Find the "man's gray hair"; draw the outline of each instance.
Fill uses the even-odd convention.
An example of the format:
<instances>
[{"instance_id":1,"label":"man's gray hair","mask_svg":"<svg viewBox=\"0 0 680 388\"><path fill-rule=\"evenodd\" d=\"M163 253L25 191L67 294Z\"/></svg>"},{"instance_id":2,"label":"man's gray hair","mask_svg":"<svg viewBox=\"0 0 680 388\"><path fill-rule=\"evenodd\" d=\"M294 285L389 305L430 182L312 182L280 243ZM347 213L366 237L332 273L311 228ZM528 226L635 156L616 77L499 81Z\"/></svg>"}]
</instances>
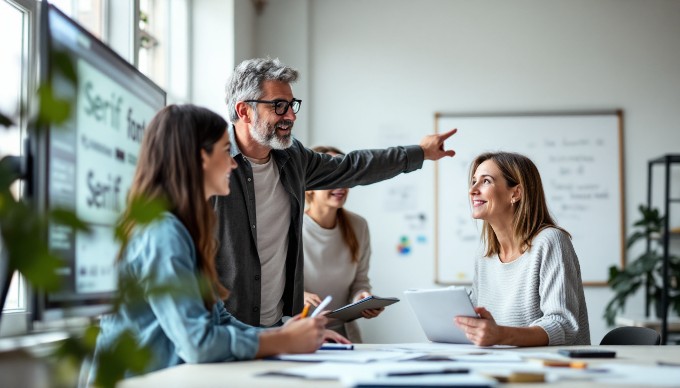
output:
<instances>
[{"instance_id":1,"label":"man's gray hair","mask_svg":"<svg viewBox=\"0 0 680 388\"><path fill-rule=\"evenodd\" d=\"M260 99L262 95L262 85L264 81L278 81L288 83L292 83L296 81L298 77L298 71L281 63L278 58L272 59L268 57L245 60L240 63L235 69L226 86L226 101L229 120L232 124L238 121L238 116L235 107L236 103L240 101ZM253 107L257 103L250 103Z\"/></svg>"}]
</instances>

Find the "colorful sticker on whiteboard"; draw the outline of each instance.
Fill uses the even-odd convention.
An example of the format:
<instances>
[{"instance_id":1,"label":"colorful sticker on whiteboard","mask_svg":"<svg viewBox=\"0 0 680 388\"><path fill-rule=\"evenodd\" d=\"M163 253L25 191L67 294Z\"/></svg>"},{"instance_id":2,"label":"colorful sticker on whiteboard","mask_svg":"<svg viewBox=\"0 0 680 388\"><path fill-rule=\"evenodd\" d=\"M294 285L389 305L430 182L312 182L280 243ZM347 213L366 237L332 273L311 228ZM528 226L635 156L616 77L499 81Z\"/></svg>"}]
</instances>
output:
<instances>
[{"instance_id":1,"label":"colorful sticker on whiteboard","mask_svg":"<svg viewBox=\"0 0 680 388\"><path fill-rule=\"evenodd\" d=\"M397 250L400 255L406 255L410 254L411 250L411 244L409 239L408 236L403 236L400 238L400 242L397 246Z\"/></svg>"}]
</instances>

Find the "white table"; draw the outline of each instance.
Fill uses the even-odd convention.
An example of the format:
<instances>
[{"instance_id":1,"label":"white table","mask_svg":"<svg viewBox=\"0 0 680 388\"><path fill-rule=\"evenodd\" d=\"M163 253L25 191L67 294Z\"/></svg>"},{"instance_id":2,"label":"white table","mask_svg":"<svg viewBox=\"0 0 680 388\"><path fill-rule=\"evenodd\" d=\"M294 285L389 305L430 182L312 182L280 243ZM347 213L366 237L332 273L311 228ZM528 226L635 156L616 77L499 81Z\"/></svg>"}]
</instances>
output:
<instances>
[{"instance_id":1,"label":"white table","mask_svg":"<svg viewBox=\"0 0 680 388\"><path fill-rule=\"evenodd\" d=\"M265 372L303 366L305 364L281 361L266 361L258 360L254 361L192 365L182 365L122 381L118 386L123 388L152 387L246 387L250 388L265 387L343 387L339 381L308 380L286 377L257 376ZM598 348L614 350L618 353L616 359L592 359L586 360L591 365L606 363L645 365L656 365L658 361L674 363L680 363L680 346L592 346ZM541 384L537 383L525 384L512 383L506 386L517 387L564 386L589 387L602 386L591 381L569 381L555 384ZM568 347L537 347L535 348L514 348L508 350L524 352L555 352L559 349ZM356 345L360 349L370 349L381 345ZM587 348L584 346L575 346L571 348Z\"/></svg>"}]
</instances>

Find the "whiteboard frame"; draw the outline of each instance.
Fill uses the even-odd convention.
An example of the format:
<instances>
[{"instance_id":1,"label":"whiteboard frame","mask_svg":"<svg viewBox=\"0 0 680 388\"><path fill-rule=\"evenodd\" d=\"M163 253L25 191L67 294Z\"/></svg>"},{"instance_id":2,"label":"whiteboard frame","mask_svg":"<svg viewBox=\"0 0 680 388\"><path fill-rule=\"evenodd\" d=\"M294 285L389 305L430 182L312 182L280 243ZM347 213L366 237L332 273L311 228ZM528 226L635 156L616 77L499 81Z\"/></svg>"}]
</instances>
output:
<instances>
[{"instance_id":1,"label":"whiteboard frame","mask_svg":"<svg viewBox=\"0 0 680 388\"><path fill-rule=\"evenodd\" d=\"M616 116L618 120L618 161L620 201L619 208L621 224L619 226L619 241L621 256L619 262L619 268L625 268L625 201L623 159L623 110L614 110L558 111L534 112L487 112L447 113L435 112L434 119L435 133L440 133L439 122L441 118L453 118L457 117L466 118L517 117L523 117L538 116L542 117L551 116L596 116L609 115ZM439 241L440 237L439 224L439 161L435 162L434 197L434 256L435 260L434 267L434 283L441 285L469 285L469 282L442 281L440 275L440 266ZM603 287L607 286L607 279L583 282L583 286L590 286ZM447 131L452 128L442 128Z\"/></svg>"}]
</instances>

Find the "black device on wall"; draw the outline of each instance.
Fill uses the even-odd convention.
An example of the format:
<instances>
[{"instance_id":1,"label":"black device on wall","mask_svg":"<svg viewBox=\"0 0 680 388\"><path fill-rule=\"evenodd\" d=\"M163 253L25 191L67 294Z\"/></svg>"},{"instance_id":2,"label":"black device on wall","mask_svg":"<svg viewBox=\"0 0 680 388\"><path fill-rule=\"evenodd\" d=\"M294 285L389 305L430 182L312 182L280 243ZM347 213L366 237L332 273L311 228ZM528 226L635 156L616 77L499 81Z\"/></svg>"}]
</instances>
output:
<instances>
[{"instance_id":1,"label":"black device on wall","mask_svg":"<svg viewBox=\"0 0 680 388\"><path fill-rule=\"evenodd\" d=\"M51 251L64 258L64 264L58 271L62 284L60 291L51 293L35 291L32 310L35 320L50 320L73 316L93 316L108 311L117 282L114 263L118 248L114 238L114 226L117 218L124 209L126 196L132 181L144 129L155 113L165 105L166 95L163 90L103 43L52 5L42 2L39 29L39 83L51 85L55 97L68 99L73 107L71 114L63 125L29 129L29 146L30 176L27 192L41 212L56 207L69 209L90 226L92 233L88 235L60 225L50 224L45 238ZM77 76L77 83L72 83L60 64L67 57Z\"/></svg>"}]
</instances>

